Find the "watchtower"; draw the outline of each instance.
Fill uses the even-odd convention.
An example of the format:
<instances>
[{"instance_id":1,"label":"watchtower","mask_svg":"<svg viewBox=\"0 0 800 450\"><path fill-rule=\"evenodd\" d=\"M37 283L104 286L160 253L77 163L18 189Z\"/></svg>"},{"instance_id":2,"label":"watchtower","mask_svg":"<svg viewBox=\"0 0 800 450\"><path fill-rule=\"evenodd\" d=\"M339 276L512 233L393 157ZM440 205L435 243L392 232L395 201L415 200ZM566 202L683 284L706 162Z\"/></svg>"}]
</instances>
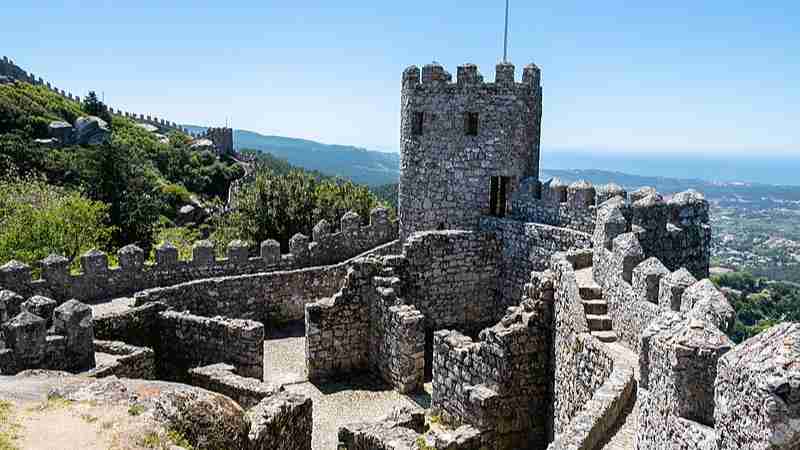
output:
<instances>
[{"instance_id":1,"label":"watchtower","mask_svg":"<svg viewBox=\"0 0 800 450\"><path fill-rule=\"evenodd\" d=\"M421 71L414 65L403 72L401 118L401 170L399 192L399 213L401 236L404 240L412 232L439 229L477 230L479 218L486 215L505 216L508 200L523 178L538 180L542 99L539 68L532 64L525 67L521 83L516 82L514 65L506 63L497 64L495 83L486 83L475 65L469 64L458 67L457 80L454 84L451 75L436 63L424 66Z\"/></svg>"}]
</instances>

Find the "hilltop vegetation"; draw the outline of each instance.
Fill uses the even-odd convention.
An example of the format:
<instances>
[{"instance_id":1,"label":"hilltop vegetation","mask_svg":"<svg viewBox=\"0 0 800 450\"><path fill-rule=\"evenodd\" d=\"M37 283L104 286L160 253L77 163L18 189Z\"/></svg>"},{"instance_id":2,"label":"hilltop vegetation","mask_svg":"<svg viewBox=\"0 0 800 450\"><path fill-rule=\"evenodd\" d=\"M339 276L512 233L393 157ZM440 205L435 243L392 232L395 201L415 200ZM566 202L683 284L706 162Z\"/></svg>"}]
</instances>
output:
<instances>
[{"instance_id":1,"label":"hilltop vegetation","mask_svg":"<svg viewBox=\"0 0 800 450\"><path fill-rule=\"evenodd\" d=\"M53 148L33 141L47 137L49 122L58 121L72 123L98 105L88 102L84 105L66 99L42 87L23 83L0 85L0 196L0 230L0 260L16 259L31 263L52 252L73 258L92 247L112 251L132 242L149 250L160 229L174 225L178 206L188 203L192 196L209 201L226 193L230 182L243 174L243 169L233 161L217 159L212 153L193 151L188 147L189 137L181 133L172 133L167 143L160 142L157 136L125 118L113 117L109 125L112 133L109 141L103 145Z\"/></svg>"},{"instance_id":2,"label":"hilltop vegetation","mask_svg":"<svg viewBox=\"0 0 800 450\"><path fill-rule=\"evenodd\" d=\"M790 321L800 321L800 286L793 283L771 281L767 279L754 276L746 272L733 272L712 277L712 281L719 286L725 288L727 297L736 311L737 318L731 338L738 343L743 341L778 323Z\"/></svg>"},{"instance_id":3,"label":"hilltop vegetation","mask_svg":"<svg viewBox=\"0 0 800 450\"><path fill-rule=\"evenodd\" d=\"M190 256L193 240L211 237L221 253L231 239L241 239L254 243L267 238L279 239L285 248L291 236L299 232L310 235L312 226L323 217L336 227L339 217L351 208L365 216L379 201L365 187L295 167L285 160L268 154L258 154L252 163L255 182L240 191L239 209L226 214L223 207L231 183L245 174L244 165L228 157L218 157L213 152L191 149L191 137L175 130L164 138L125 118L108 114L106 107L91 94L83 103L70 101L41 86L15 83L0 85L0 262L15 259L32 264L52 253L65 254L77 267L77 256L90 249L97 248L113 253L126 244L137 244L151 254L155 245L168 241L177 245L183 258ZM35 141L48 137L48 125L54 121L74 123L77 118L91 114L107 119L111 132L110 140L100 145L55 147ZM181 223L178 210L187 204L200 205L211 214L201 223Z\"/></svg>"}]
</instances>

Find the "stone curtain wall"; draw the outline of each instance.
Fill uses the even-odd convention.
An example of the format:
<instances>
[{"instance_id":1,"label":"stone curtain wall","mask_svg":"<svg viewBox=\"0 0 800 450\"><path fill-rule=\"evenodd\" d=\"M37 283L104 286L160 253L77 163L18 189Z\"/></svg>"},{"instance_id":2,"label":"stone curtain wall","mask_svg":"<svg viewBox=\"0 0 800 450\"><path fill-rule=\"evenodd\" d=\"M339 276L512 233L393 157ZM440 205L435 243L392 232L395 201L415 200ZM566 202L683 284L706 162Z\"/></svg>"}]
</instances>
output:
<instances>
[{"instance_id":1,"label":"stone curtain wall","mask_svg":"<svg viewBox=\"0 0 800 450\"><path fill-rule=\"evenodd\" d=\"M365 260L356 260L349 267L341 290L331 297L306 305L305 310L306 345L305 350L307 373L310 381L322 381L341 375L368 369L369 327L369 304L374 301L375 291L370 279L378 273L378 266L375 261Z\"/></svg>"},{"instance_id":2,"label":"stone curtain wall","mask_svg":"<svg viewBox=\"0 0 800 450\"><path fill-rule=\"evenodd\" d=\"M640 363L641 380L638 394L641 405L639 418L640 430L636 440L640 449L674 449L674 444L691 436L702 439L685 448L699 448L711 445L702 427L714 427L714 380L716 376L718 359L732 348L733 344L715 325L696 319L690 319L676 313L666 313L648 327L642 336ZM677 433L685 433L688 427L689 435L682 436ZM680 425L674 423L679 419L685 419Z\"/></svg>"},{"instance_id":3,"label":"stone curtain wall","mask_svg":"<svg viewBox=\"0 0 800 450\"><path fill-rule=\"evenodd\" d=\"M165 376L174 379L185 379L190 368L216 363L224 362L234 366L238 375L259 379L263 379L264 326L258 322L218 317L212 318L203 317L172 311L167 311L159 314L160 350L158 355Z\"/></svg>"},{"instance_id":4,"label":"stone curtain wall","mask_svg":"<svg viewBox=\"0 0 800 450\"><path fill-rule=\"evenodd\" d=\"M676 226L671 224L667 226L675 239L693 234L698 230L708 231L707 218L707 204L699 194L691 192L677 194L666 207L653 192L643 191L632 194L633 199L645 195L630 208L621 198L610 199L598 208L597 224L593 238L593 277L603 288L614 330L622 342L638 352L640 333L664 311L692 310L697 300L690 296L683 302L684 291L697 282L694 274L708 274L708 250L702 245L692 250L666 249L671 240L666 238L654 249L653 235L660 226L652 225L646 212L654 202L656 214L651 222L661 224L666 217L682 218L685 231L677 231ZM725 332L732 323L734 313L727 301L718 294L708 295L708 300L700 302L712 314L716 311L724 312L719 325ZM696 292L710 289L706 281L692 291ZM663 263L660 257L667 254L671 267ZM673 211L666 216L664 211ZM703 316L698 309L697 316Z\"/></svg>"},{"instance_id":5,"label":"stone curtain wall","mask_svg":"<svg viewBox=\"0 0 800 450\"><path fill-rule=\"evenodd\" d=\"M112 313L99 316L93 319L95 337L100 340L113 341L121 341L131 345L145 347L158 351L159 339L158 325L159 321L159 314L168 308L162 303L149 303L143 305Z\"/></svg>"},{"instance_id":6,"label":"stone curtain wall","mask_svg":"<svg viewBox=\"0 0 800 450\"><path fill-rule=\"evenodd\" d=\"M455 331L443 330L435 332L434 341L432 407L440 411L444 420L454 425L465 423L474 426L484 434L492 436L493 449L514 449L521 448L540 449L546 447L551 374L549 362L553 289L552 281L547 275L533 274L525 290L526 294L520 306L511 308L506 316L496 325L481 331L478 342Z\"/></svg>"},{"instance_id":7,"label":"stone curtain wall","mask_svg":"<svg viewBox=\"0 0 800 450\"><path fill-rule=\"evenodd\" d=\"M219 363L210 365L189 369L190 384L228 396L244 408L250 408L256 405L265 398L275 395L281 388L277 386L263 382L261 380L249 377L244 377L235 373L236 368L229 364Z\"/></svg>"},{"instance_id":8,"label":"stone curtain wall","mask_svg":"<svg viewBox=\"0 0 800 450\"><path fill-rule=\"evenodd\" d=\"M540 70L534 65L525 66L520 84L514 81L514 65L498 64L494 83L485 83L474 65L459 66L456 84L441 65L431 64L423 67L421 71L414 65L403 72L401 108L401 172L399 188L399 215L403 239L414 232L441 229L477 230L479 217L490 214L491 177L508 177L507 198L514 192L520 180L529 177L538 178L541 102ZM475 136L467 134L467 113L478 113L478 130ZM414 133L419 113L422 117L421 133Z\"/></svg>"},{"instance_id":9,"label":"stone curtain wall","mask_svg":"<svg viewBox=\"0 0 800 450\"><path fill-rule=\"evenodd\" d=\"M553 314L553 365L554 387L553 410L553 435L557 436L565 432L573 419L584 405L589 402L599 389L608 379L614 369L614 359L602 350L599 341L591 335L586 321L573 266L563 257L559 255L553 257L552 266L555 288Z\"/></svg>"},{"instance_id":10,"label":"stone curtain wall","mask_svg":"<svg viewBox=\"0 0 800 450\"><path fill-rule=\"evenodd\" d=\"M460 329L475 328L497 320L498 312L496 280L498 275L499 242L492 233L483 233L464 231L436 231L415 233L404 244L403 252L406 262L401 278L406 286L405 298L407 303L413 305L425 315L425 327L435 329L454 327ZM506 308L502 307L500 315Z\"/></svg>"},{"instance_id":11,"label":"stone curtain wall","mask_svg":"<svg viewBox=\"0 0 800 450\"><path fill-rule=\"evenodd\" d=\"M732 450L736 448L748 448L756 450L777 449L800 449L800 362L800 323L784 323L771 328L737 346L719 360L714 388L716 406L714 410L715 426L719 433L718 446L719 450Z\"/></svg>"},{"instance_id":12,"label":"stone curtain wall","mask_svg":"<svg viewBox=\"0 0 800 450\"><path fill-rule=\"evenodd\" d=\"M249 257L248 245L238 240L229 245L227 258L216 259L212 243L205 241L195 243L191 262L179 260L177 248L168 244L156 249L156 264L145 263L144 251L131 245L120 250L118 256L121 266L112 268L108 264L108 257L104 252L90 251L81 257L82 274L72 275L69 270L69 261L61 256L53 255L41 261L41 277L34 280L31 275L31 267L13 260L0 267L0 285L25 295L41 294L62 301L73 297L85 302L128 295L144 289L178 284L193 280L319 266L346 260L397 239L397 226L389 221L387 209L377 208L371 212L371 225L361 226L361 219L356 213L349 213L342 217L341 232L331 233L322 223L315 226L314 241L300 234L294 236L290 243L290 254L281 255L279 242L269 240L262 243L259 257Z\"/></svg>"},{"instance_id":13,"label":"stone curtain wall","mask_svg":"<svg viewBox=\"0 0 800 450\"><path fill-rule=\"evenodd\" d=\"M382 270L387 270L382 259L370 258L355 261L350 267L341 290L332 297L306 306L306 364L309 378L313 381L321 381L359 371L370 370L401 393L415 392L422 388L424 373L424 338L423 315L413 306L404 304L393 288L399 288L399 279L395 277L380 277Z\"/></svg>"},{"instance_id":14,"label":"stone curtain wall","mask_svg":"<svg viewBox=\"0 0 800 450\"><path fill-rule=\"evenodd\" d=\"M21 309L15 316L0 324L2 335L0 339L0 374L12 375L27 369L44 369L80 372L94 368L95 364L93 342L94 336L91 307L75 300L71 300L48 311L47 319L33 313L28 309L29 302L22 302ZM8 291L1 291L0 302L9 301L16 303L19 296ZM49 300L49 304L56 305L52 299L42 299Z\"/></svg>"},{"instance_id":15,"label":"stone curtain wall","mask_svg":"<svg viewBox=\"0 0 800 450\"><path fill-rule=\"evenodd\" d=\"M153 302L159 302L178 310L188 310L195 314L206 316L218 315L269 323L303 319L305 305L335 294L341 286L347 271L347 264L342 264L289 271L282 271L199 280L163 288L151 289L135 294L136 305L142 305Z\"/></svg>"},{"instance_id":16,"label":"stone curtain wall","mask_svg":"<svg viewBox=\"0 0 800 450\"><path fill-rule=\"evenodd\" d=\"M405 257L396 255L381 259L382 265L379 275L372 278L372 282L375 288L375 294L368 306L369 316L368 358L370 367L388 383L401 393L411 393L422 389L425 375L425 337L424 316L415 306L404 304L405 295L400 278L395 276L395 272L401 272L407 261Z\"/></svg>"},{"instance_id":17,"label":"stone curtain wall","mask_svg":"<svg viewBox=\"0 0 800 450\"><path fill-rule=\"evenodd\" d=\"M511 200L511 217L520 221L544 224L571 229L586 233L592 233L595 225L596 211L596 206L607 200L609 195L618 195L624 198L628 195L621 187L613 184L605 185L595 188L591 183L584 181L578 181L568 186L556 178L543 184L536 179L525 179L520 188Z\"/></svg>"},{"instance_id":18,"label":"stone curtain wall","mask_svg":"<svg viewBox=\"0 0 800 450\"><path fill-rule=\"evenodd\" d=\"M735 347L727 337L713 322L683 313L665 311L642 335L640 362L641 381L638 392L640 404L637 448L643 450L678 449L727 450L740 449L763 450L795 450L800 447L800 369L796 363L800 358L800 325L791 322L777 325Z\"/></svg>"},{"instance_id":19,"label":"stone curtain wall","mask_svg":"<svg viewBox=\"0 0 800 450\"><path fill-rule=\"evenodd\" d=\"M115 356L114 361L97 367L86 375L88 376L98 378L114 376L121 378L141 379L156 380L156 370L155 353L151 348L145 347L139 347L116 341L112 341L94 340L94 352L104 353Z\"/></svg>"},{"instance_id":20,"label":"stone curtain wall","mask_svg":"<svg viewBox=\"0 0 800 450\"><path fill-rule=\"evenodd\" d=\"M550 257L557 252L573 249L585 249L591 247L591 236L582 232L546 225L519 222L515 220L486 217L481 219L481 230L495 233L502 246L499 276L497 280L499 294L498 311L501 315L506 307L517 304L522 294L522 288L528 281L531 272L545 270L548 266Z\"/></svg>"}]
</instances>

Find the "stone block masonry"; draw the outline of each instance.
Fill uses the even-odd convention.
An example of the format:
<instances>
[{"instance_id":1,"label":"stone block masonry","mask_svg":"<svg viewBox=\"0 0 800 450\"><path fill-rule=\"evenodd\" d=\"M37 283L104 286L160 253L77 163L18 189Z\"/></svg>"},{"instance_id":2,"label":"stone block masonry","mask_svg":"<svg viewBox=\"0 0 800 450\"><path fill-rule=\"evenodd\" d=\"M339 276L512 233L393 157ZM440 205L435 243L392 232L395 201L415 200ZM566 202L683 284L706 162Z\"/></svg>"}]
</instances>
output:
<instances>
[{"instance_id":1,"label":"stone block masonry","mask_svg":"<svg viewBox=\"0 0 800 450\"><path fill-rule=\"evenodd\" d=\"M521 222L516 220L486 217L481 219L480 230L494 233L501 244L502 256L499 260L499 273L497 279L497 286L499 298L497 310L501 316L507 306L517 305L522 295L522 288L528 282L531 271L543 271L549 267L549 260L553 254L574 249L587 249L591 247L591 236L579 231L542 224Z\"/></svg>"},{"instance_id":2,"label":"stone block masonry","mask_svg":"<svg viewBox=\"0 0 800 450\"><path fill-rule=\"evenodd\" d=\"M254 378L240 376L235 373L236 368L229 364L220 363L194 368L189 371L191 384L200 387L223 394L234 400L244 408L250 408L256 405L265 398L275 395L281 391L280 387L260 381Z\"/></svg>"},{"instance_id":3,"label":"stone block masonry","mask_svg":"<svg viewBox=\"0 0 800 450\"><path fill-rule=\"evenodd\" d=\"M714 412L715 426L719 433L717 442L719 450L730 450L741 448L756 450L778 449L785 450L800 448L800 323L784 323L771 328L737 346L719 360L714 390L716 406Z\"/></svg>"},{"instance_id":4,"label":"stone block masonry","mask_svg":"<svg viewBox=\"0 0 800 450\"><path fill-rule=\"evenodd\" d=\"M0 342L0 374L15 374L26 369L46 369L78 372L88 370L95 366L93 341L94 337L92 315L92 311L90 307L75 300L71 300L54 309L44 308L44 312L50 312L49 322L53 325L48 328L48 320L28 311L37 310L36 305L53 305L53 300L34 297L33 301L19 302L20 296L7 290L4 297L16 304L27 305L16 316L0 324L2 335Z\"/></svg>"},{"instance_id":5,"label":"stone block masonry","mask_svg":"<svg viewBox=\"0 0 800 450\"><path fill-rule=\"evenodd\" d=\"M465 331L478 331L482 325L495 322L497 317L505 312L505 307L497 304L497 281L500 250L498 241L493 233L486 233L462 231L433 231L413 234L404 244L403 253L406 262L399 277L405 282L404 298L407 303L415 306L425 317L425 326L429 329L439 329L451 327Z\"/></svg>"},{"instance_id":6,"label":"stone block masonry","mask_svg":"<svg viewBox=\"0 0 800 450\"><path fill-rule=\"evenodd\" d=\"M41 261L41 278L32 279L30 267L17 261L10 261L0 267L0 286L26 296L40 294L61 302L72 298L84 301L92 301L131 295L145 289L179 284L193 280L315 267L342 262L395 240L397 236L397 224L390 222L386 208L377 208L370 212L370 225L361 226L362 219L355 213L348 213L343 217L342 230L334 233L318 233L314 242L299 234L292 239L291 253L281 256L278 242L268 240L261 244L261 254L257 257L247 257L247 250L239 241L229 245L227 258L215 259L212 246L206 240L195 243L192 261L178 260L177 249L168 243L156 249L156 264L146 264L143 250L131 244L118 251L119 267L109 267L107 254L94 250L81 256L82 274L71 274L68 259L54 254Z\"/></svg>"},{"instance_id":7,"label":"stone block masonry","mask_svg":"<svg viewBox=\"0 0 800 450\"><path fill-rule=\"evenodd\" d=\"M639 394L641 402L639 419L640 429L637 440L639 448L656 449L672 449L674 442L678 441L680 428L676 422L680 418L709 427L714 426L714 380L717 374L717 361L733 347L733 343L713 324L697 319L693 319L674 313L666 313L648 327L642 335L640 362L641 381Z\"/></svg>"},{"instance_id":8,"label":"stone block masonry","mask_svg":"<svg viewBox=\"0 0 800 450\"><path fill-rule=\"evenodd\" d=\"M552 257L552 283L554 290L553 321L552 325L553 339L553 374L554 380L552 430L553 437L565 433L583 406L587 404L609 378L614 370L614 359L601 349L601 343L591 335L582 304L574 268L564 255L559 254Z\"/></svg>"},{"instance_id":9,"label":"stone block masonry","mask_svg":"<svg viewBox=\"0 0 800 450\"><path fill-rule=\"evenodd\" d=\"M111 355L116 358L108 364L102 365L97 367L86 374L88 376L99 378L114 376L121 378L142 379L156 379L156 368L155 355L152 349L145 347L139 347L116 341L110 341L94 340L94 351Z\"/></svg>"},{"instance_id":10,"label":"stone block masonry","mask_svg":"<svg viewBox=\"0 0 800 450\"><path fill-rule=\"evenodd\" d=\"M534 65L525 66L521 84L514 81L514 66L507 64L498 65L495 83L485 83L476 66L470 64L458 67L458 82L452 83L451 77L442 66L434 63L420 69L413 65L403 72L401 108L401 172L399 188L399 220L403 239L414 232L441 229L477 230L479 217L491 214L493 204L496 212L507 210L508 200L522 179L530 177L538 178L541 101L540 70Z\"/></svg>"},{"instance_id":11,"label":"stone block masonry","mask_svg":"<svg viewBox=\"0 0 800 450\"><path fill-rule=\"evenodd\" d=\"M547 442L550 372L549 355L553 289L552 280L546 275L534 274L526 288L526 295L520 306L509 309L508 314L497 324L481 331L478 342L455 331L443 330L435 332L434 339L432 407L440 412L445 422L456 425L466 422L490 437L495 449L544 448Z\"/></svg>"},{"instance_id":12,"label":"stone block masonry","mask_svg":"<svg viewBox=\"0 0 800 450\"><path fill-rule=\"evenodd\" d=\"M307 374L311 381L323 381L353 372L368 370L369 324L368 305L375 295L375 290L370 280L378 273L378 262L367 260L357 260L347 270L347 275L341 290L332 297L305 306L306 345L305 349Z\"/></svg>"},{"instance_id":13,"label":"stone block masonry","mask_svg":"<svg viewBox=\"0 0 800 450\"><path fill-rule=\"evenodd\" d=\"M263 400L247 412L250 425L248 437L251 450L311 450L313 425L312 420L313 405L311 399L300 395L286 392L281 392Z\"/></svg>"},{"instance_id":14,"label":"stone block masonry","mask_svg":"<svg viewBox=\"0 0 800 450\"><path fill-rule=\"evenodd\" d=\"M210 364L223 362L233 365L237 375L263 380L264 326L258 322L218 317L209 318L171 311L166 311L159 314L160 348L160 364L164 371L163 376L172 379L186 379L189 369Z\"/></svg>"},{"instance_id":15,"label":"stone block masonry","mask_svg":"<svg viewBox=\"0 0 800 450\"><path fill-rule=\"evenodd\" d=\"M341 286L347 271L347 264L333 265L288 271L281 271L226 277L213 278L178 284L170 287L149 289L135 294L134 298L137 305L159 302L178 310L187 310L197 315L210 316L218 315L270 323L303 319L305 305L336 293Z\"/></svg>"}]
</instances>

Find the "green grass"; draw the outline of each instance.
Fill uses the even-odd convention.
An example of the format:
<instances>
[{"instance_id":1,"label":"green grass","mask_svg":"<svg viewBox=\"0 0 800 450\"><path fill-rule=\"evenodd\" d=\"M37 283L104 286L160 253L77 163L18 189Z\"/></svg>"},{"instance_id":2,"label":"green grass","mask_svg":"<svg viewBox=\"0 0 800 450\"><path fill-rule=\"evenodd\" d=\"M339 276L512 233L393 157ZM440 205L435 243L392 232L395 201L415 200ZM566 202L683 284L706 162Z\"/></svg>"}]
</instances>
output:
<instances>
[{"instance_id":1,"label":"green grass","mask_svg":"<svg viewBox=\"0 0 800 450\"><path fill-rule=\"evenodd\" d=\"M174 430L169 430L164 434L155 431L151 431L145 434L141 439L139 444L148 449L161 450L167 450L172 445L176 445L182 447L187 450L194 450L194 448L182 433Z\"/></svg>"},{"instance_id":2,"label":"green grass","mask_svg":"<svg viewBox=\"0 0 800 450\"><path fill-rule=\"evenodd\" d=\"M419 450L438 450L434 447L428 445L426 439L422 436L421 436L417 438L416 442L418 449Z\"/></svg>"},{"instance_id":3,"label":"green grass","mask_svg":"<svg viewBox=\"0 0 800 450\"><path fill-rule=\"evenodd\" d=\"M8 401L0 401L0 450L20 450L14 442L18 437L17 432L20 426L12 421L11 416L13 405Z\"/></svg>"},{"instance_id":4,"label":"green grass","mask_svg":"<svg viewBox=\"0 0 800 450\"><path fill-rule=\"evenodd\" d=\"M131 405L128 409L128 414L132 416L137 416L141 415L144 411L145 410L143 406L141 405Z\"/></svg>"}]
</instances>

